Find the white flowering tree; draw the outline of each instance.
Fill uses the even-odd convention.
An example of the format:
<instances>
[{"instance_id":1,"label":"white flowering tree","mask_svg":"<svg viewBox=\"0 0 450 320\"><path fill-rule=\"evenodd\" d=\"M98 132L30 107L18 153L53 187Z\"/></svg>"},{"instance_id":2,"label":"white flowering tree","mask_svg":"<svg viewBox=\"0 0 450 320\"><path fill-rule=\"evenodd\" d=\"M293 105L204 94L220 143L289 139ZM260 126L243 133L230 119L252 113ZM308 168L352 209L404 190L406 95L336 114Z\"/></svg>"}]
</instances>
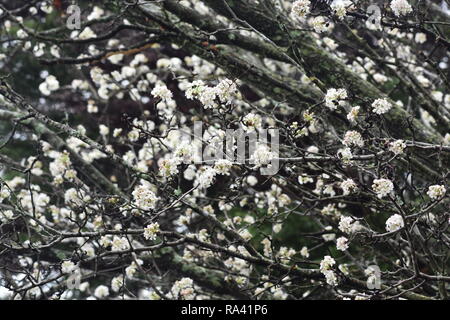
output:
<instances>
[{"instance_id":1,"label":"white flowering tree","mask_svg":"<svg viewBox=\"0 0 450 320\"><path fill-rule=\"evenodd\" d=\"M0 295L6 299L447 299L450 286L450 202L448 194L450 157L449 9L439 1L261 0L158 0L50 1L0 0L0 166ZM252 147L251 137L268 129L277 134ZM231 138L231 148L224 144L230 132L241 132Z\"/></svg>"}]
</instances>

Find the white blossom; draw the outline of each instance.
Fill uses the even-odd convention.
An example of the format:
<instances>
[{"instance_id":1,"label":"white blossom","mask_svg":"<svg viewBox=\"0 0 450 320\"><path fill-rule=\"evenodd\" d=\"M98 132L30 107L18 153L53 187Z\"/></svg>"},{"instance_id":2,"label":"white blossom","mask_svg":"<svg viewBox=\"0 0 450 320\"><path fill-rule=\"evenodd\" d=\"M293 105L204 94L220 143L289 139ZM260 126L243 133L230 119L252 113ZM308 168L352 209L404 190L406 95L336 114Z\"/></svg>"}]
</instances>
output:
<instances>
[{"instance_id":1,"label":"white blossom","mask_svg":"<svg viewBox=\"0 0 450 320\"><path fill-rule=\"evenodd\" d=\"M446 191L446 188L443 186L445 185L434 185L430 186L427 192L427 195L433 200L437 200L441 198L445 195Z\"/></svg>"},{"instance_id":2,"label":"white blossom","mask_svg":"<svg viewBox=\"0 0 450 320\"><path fill-rule=\"evenodd\" d=\"M337 154L342 160L345 163L349 162L352 158L353 156L352 152L350 148L346 147L347 148L342 148L338 150Z\"/></svg>"},{"instance_id":3,"label":"white blossom","mask_svg":"<svg viewBox=\"0 0 450 320\"><path fill-rule=\"evenodd\" d=\"M185 91L185 94L186 98L191 100L195 98L198 98L203 90L205 89L205 83L201 80L196 80L191 83L189 83Z\"/></svg>"},{"instance_id":4,"label":"white blossom","mask_svg":"<svg viewBox=\"0 0 450 320\"><path fill-rule=\"evenodd\" d=\"M132 193L134 199L134 203L139 209L146 210L150 210L155 208L158 200L154 192L153 193L147 185L140 185L136 187Z\"/></svg>"},{"instance_id":5,"label":"white blossom","mask_svg":"<svg viewBox=\"0 0 450 320\"><path fill-rule=\"evenodd\" d=\"M381 199L381 198L385 197L391 193L394 189L394 186L392 182L388 179L381 178L383 179L376 179L373 181L372 188L377 195L377 197Z\"/></svg>"},{"instance_id":6,"label":"white blossom","mask_svg":"<svg viewBox=\"0 0 450 320\"><path fill-rule=\"evenodd\" d=\"M310 11L310 6L311 2L308 0L298 0L294 2L292 6L292 14L298 17L304 18Z\"/></svg>"},{"instance_id":7,"label":"white blossom","mask_svg":"<svg viewBox=\"0 0 450 320\"><path fill-rule=\"evenodd\" d=\"M420 33L416 33L415 38L414 37L416 43L422 44L426 42L427 41L427 37L425 33L419 32Z\"/></svg>"},{"instance_id":8,"label":"white blossom","mask_svg":"<svg viewBox=\"0 0 450 320\"><path fill-rule=\"evenodd\" d=\"M201 102L205 109L217 108L218 107L218 103L216 101L217 95L218 93L216 88L214 87L204 87L201 91L199 95L199 101Z\"/></svg>"},{"instance_id":9,"label":"white blossom","mask_svg":"<svg viewBox=\"0 0 450 320\"><path fill-rule=\"evenodd\" d=\"M310 23L313 28L315 32L320 33L327 31L329 28L329 22L322 16L317 16L312 19Z\"/></svg>"},{"instance_id":10,"label":"white blossom","mask_svg":"<svg viewBox=\"0 0 450 320\"><path fill-rule=\"evenodd\" d=\"M56 91L58 88L59 90L59 81L52 75L50 75L46 77L46 80L39 85L39 90L40 90L42 94L47 96L51 94L51 92Z\"/></svg>"},{"instance_id":11,"label":"white blossom","mask_svg":"<svg viewBox=\"0 0 450 320\"><path fill-rule=\"evenodd\" d=\"M151 94L155 97L161 98L164 102L165 101L172 99L173 95L171 91L169 90L165 84L160 84L157 84L151 92Z\"/></svg>"},{"instance_id":12,"label":"white blossom","mask_svg":"<svg viewBox=\"0 0 450 320\"><path fill-rule=\"evenodd\" d=\"M53 10L53 5L52 7L51 3L43 2L40 5L40 9L44 12L48 14L50 14Z\"/></svg>"},{"instance_id":13,"label":"white blossom","mask_svg":"<svg viewBox=\"0 0 450 320\"><path fill-rule=\"evenodd\" d=\"M11 210L2 210L4 211L0 211L0 222L5 223L6 223L13 219L14 217L14 212Z\"/></svg>"},{"instance_id":14,"label":"white blossom","mask_svg":"<svg viewBox=\"0 0 450 320\"><path fill-rule=\"evenodd\" d=\"M324 274L327 284L328 284L332 286L337 286L338 284L338 279L335 273L336 272L330 271L326 271L322 273Z\"/></svg>"},{"instance_id":15,"label":"white blossom","mask_svg":"<svg viewBox=\"0 0 450 320\"><path fill-rule=\"evenodd\" d=\"M347 119L352 122L356 122L356 120L359 114L360 110L360 106L354 106L347 115Z\"/></svg>"},{"instance_id":16,"label":"white blossom","mask_svg":"<svg viewBox=\"0 0 450 320\"><path fill-rule=\"evenodd\" d=\"M343 143L345 145L351 147L349 146L354 146L363 147L364 145L364 141L360 133L356 131L352 130L351 131L347 131L344 136Z\"/></svg>"},{"instance_id":17,"label":"white blossom","mask_svg":"<svg viewBox=\"0 0 450 320\"><path fill-rule=\"evenodd\" d=\"M90 200L90 196L86 194L85 190L80 189L70 188L68 189L67 189L64 195L65 203L77 206L81 206Z\"/></svg>"},{"instance_id":18,"label":"white blossom","mask_svg":"<svg viewBox=\"0 0 450 320\"><path fill-rule=\"evenodd\" d=\"M344 88L338 89L332 88L327 90L325 97L325 105L329 108L333 110L337 109L338 105L343 105L348 96L347 92Z\"/></svg>"},{"instance_id":19,"label":"white blossom","mask_svg":"<svg viewBox=\"0 0 450 320\"><path fill-rule=\"evenodd\" d=\"M392 0L390 4L390 6L392 10L396 16L406 15L412 12L412 8L410 4L409 4L407 0Z\"/></svg>"},{"instance_id":20,"label":"white blossom","mask_svg":"<svg viewBox=\"0 0 450 320\"><path fill-rule=\"evenodd\" d=\"M346 251L347 250L349 246L348 245L348 239L345 237L340 237L336 240L336 244L337 250L344 251Z\"/></svg>"},{"instance_id":21,"label":"white blossom","mask_svg":"<svg viewBox=\"0 0 450 320\"><path fill-rule=\"evenodd\" d=\"M74 31L71 35L72 38L77 38L81 40L84 40L94 38L96 37L96 35L90 27L85 27L81 33L78 33L78 31Z\"/></svg>"},{"instance_id":22,"label":"white blossom","mask_svg":"<svg viewBox=\"0 0 450 320\"><path fill-rule=\"evenodd\" d=\"M310 255L307 247L305 246L304 245L300 251L301 256L305 258L309 258L309 254Z\"/></svg>"},{"instance_id":23,"label":"white blossom","mask_svg":"<svg viewBox=\"0 0 450 320\"><path fill-rule=\"evenodd\" d=\"M105 297L109 296L109 290L107 286L103 285L99 285L95 290L94 293L95 297L100 298L98 299L107 298Z\"/></svg>"},{"instance_id":24,"label":"white blossom","mask_svg":"<svg viewBox=\"0 0 450 320\"><path fill-rule=\"evenodd\" d=\"M112 242L111 240L111 250L114 251L119 251L128 250L129 248L129 243L127 238L125 237L120 237L116 235L113 238Z\"/></svg>"},{"instance_id":25,"label":"white blossom","mask_svg":"<svg viewBox=\"0 0 450 320\"><path fill-rule=\"evenodd\" d=\"M242 122L246 131L252 131L261 128L261 124L262 120L260 116L256 114L252 113L250 113L244 117Z\"/></svg>"},{"instance_id":26,"label":"white blossom","mask_svg":"<svg viewBox=\"0 0 450 320\"><path fill-rule=\"evenodd\" d=\"M355 222L353 218L348 216L341 216L340 219L339 226L338 226L341 231L345 233L350 234L354 231L354 226Z\"/></svg>"},{"instance_id":27,"label":"white blossom","mask_svg":"<svg viewBox=\"0 0 450 320\"><path fill-rule=\"evenodd\" d=\"M406 147L406 145L404 141L402 140L398 140L391 142L389 145L389 151L390 151L397 155L403 154L404 150Z\"/></svg>"},{"instance_id":28,"label":"white blossom","mask_svg":"<svg viewBox=\"0 0 450 320\"><path fill-rule=\"evenodd\" d=\"M104 10L99 7L95 6L93 9L93 10L87 17L87 21L99 19L104 13Z\"/></svg>"},{"instance_id":29,"label":"white blossom","mask_svg":"<svg viewBox=\"0 0 450 320\"><path fill-rule=\"evenodd\" d=\"M332 257L327 255L328 256L324 256L324 257L320 263L320 270L323 274L323 272L331 270L333 266L334 266L336 262Z\"/></svg>"},{"instance_id":30,"label":"white blossom","mask_svg":"<svg viewBox=\"0 0 450 320\"><path fill-rule=\"evenodd\" d=\"M347 13L347 11L352 4L352 2L348 0L334 0L331 4L330 6L338 18L342 20L346 15Z\"/></svg>"},{"instance_id":31,"label":"white blossom","mask_svg":"<svg viewBox=\"0 0 450 320\"><path fill-rule=\"evenodd\" d=\"M246 180L247 182L250 186L254 186L258 183L258 179L255 176L251 175L249 176L248 176Z\"/></svg>"},{"instance_id":32,"label":"white blossom","mask_svg":"<svg viewBox=\"0 0 450 320\"><path fill-rule=\"evenodd\" d=\"M26 31L22 29L18 29L18 32L17 30L16 34L19 39L23 39L27 37L28 35Z\"/></svg>"},{"instance_id":33,"label":"white blossom","mask_svg":"<svg viewBox=\"0 0 450 320\"><path fill-rule=\"evenodd\" d=\"M298 178L298 183L301 185L309 183L313 183L315 181L312 178L307 175L299 175Z\"/></svg>"},{"instance_id":34,"label":"white blossom","mask_svg":"<svg viewBox=\"0 0 450 320\"><path fill-rule=\"evenodd\" d=\"M169 177L174 175L178 173L178 165L182 162L181 158L176 158L166 159L162 159L159 164L159 174L164 177Z\"/></svg>"},{"instance_id":35,"label":"white blossom","mask_svg":"<svg viewBox=\"0 0 450 320\"><path fill-rule=\"evenodd\" d=\"M100 124L99 127L99 131L100 135L105 136L107 136L109 133L109 128L106 126L102 124Z\"/></svg>"},{"instance_id":36,"label":"white blossom","mask_svg":"<svg viewBox=\"0 0 450 320\"><path fill-rule=\"evenodd\" d=\"M119 292L123 286L124 284L124 279L123 275L119 275L119 276L112 278L111 283L111 288L113 292Z\"/></svg>"},{"instance_id":37,"label":"white blossom","mask_svg":"<svg viewBox=\"0 0 450 320\"><path fill-rule=\"evenodd\" d=\"M73 271L76 267L76 265L71 261L67 261L69 260L65 261L61 264L61 269L62 273L69 273Z\"/></svg>"},{"instance_id":38,"label":"white blossom","mask_svg":"<svg viewBox=\"0 0 450 320\"><path fill-rule=\"evenodd\" d=\"M231 161L224 159L220 159L215 162L214 168L218 174L229 175L230 175L230 170L232 166L233 165Z\"/></svg>"},{"instance_id":39,"label":"white blossom","mask_svg":"<svg viewBox=\"0 0 450 320\"><path fill-rule=\"evenodd\" d=\"M383 114L387 112L392 108L392 104L385 99L376 99L372 104L372 111L377 114Z\"/></svg>"},{"instance_id":40,"label":"white blossom","mask_svg":"<svg viewBox=\"0 0 450 320\"><path fill-rule=\"evenodd\" d=\"M357 186L355 182L351 179L347 179L343 181L342 181L340 185L341 189L343 190L343 194L346 195L348 195L353 191L357 189Z\"/></svg>"},{"instance_id":41,"label":"white blossom","mask_svg":"<svg viewBox=\"0 0 450 320\"><path fill-rule=\"evenodd\" d=\"M156 235L159 233L160 229L158 222L147 225L144 229L144 238L148 240L156 240Z\"/></svg>"},{"instance_id":42,"label":"white blossom","mask_svg":"<svg viewBox=\"0 0 450 320\"><path fill-rule=\"evenodd\" d=\"M3 186L0 190L0 202L1 204L4 200L9 198L11 193L7 188Z\"/></svg>"},{"instance_id":43,"label":"white blossom","mask_svg":"<svg viewBox=\"0 0 450 320\"><path fill-rule=\"evenodd\" d=\"M231 103L233 97L237 95L238 93L236 82L229 79L225 79L221 81L220 81L218 85L215 88L216 93L219 99L222 103L229 104Z\"/></svg>"},{"instance_id":44,"label":"white blossom","mask_svg":"<svg viewBox=\"0 0 450 320\"><path fill-rule=\"evenodd\" d=\"M388 219L386 222L386 229L389 233L390 232L396 231L404 227L404 222L402 216L398 214L395 214L388 218Z\"/></svg>"},{"instance_id":45,"label":"white blossom","mask_svg":"<svg viewBox=\"0 0 450 320\"><path fill-rule=\"evenodd\" d=\"M205 189L209 187L213 184L214 179L217 173L217 172L214 168L210 167L207 167L199 173L196 180L198 184L201 188Z\"/></svg>"},{"instance_id":46,"label":"white blossom","mask_svg":"<svg viewBox=\"0 0 450 320\"><path fill-rule=\"evenodd\" d=\"M189 278L185 277L175 282L171 289L171 292L175 298L192 299L194 292L195 294L193 280Z\"/></svg>"}]
</instances>

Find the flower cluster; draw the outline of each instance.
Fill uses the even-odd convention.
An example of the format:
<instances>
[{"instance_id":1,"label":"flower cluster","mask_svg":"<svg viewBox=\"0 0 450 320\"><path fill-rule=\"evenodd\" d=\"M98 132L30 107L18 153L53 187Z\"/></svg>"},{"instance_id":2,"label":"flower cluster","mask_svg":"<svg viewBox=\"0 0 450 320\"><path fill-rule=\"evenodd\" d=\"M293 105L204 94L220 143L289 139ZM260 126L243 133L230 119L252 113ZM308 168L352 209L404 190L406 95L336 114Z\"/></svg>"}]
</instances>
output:
<instances>
[{"instance_id":1,"label":"flower cluster","mask_svg":"<svg viewBox=\"0 0 450 320\"><path fill-rule=\"evenodd\" d=\"M351 179L348 179L341 182L340 187L342 188L343 192L344 195L348 195L352 192L357 189L357 186L355 182Z\"/></svg>"},{"instance_id":2,"label":"flower cluster","mask_svg":"<svg viewBox=\"0 0 450 320\"><path fill-rule=\"evenodd\" d=\"M304 18L310 11L310 7L311 3L309 0L298 0L294 2L292 6L292 13L296 16Z\"/></svg>"},{"instance_id":3,"label":"flower cluster","mask_svg":"<svg viewBox=\"0 0 450 320\"><path fill-rule=\"evenodd\" d=\"M347 131L344 136L343 143L344 145L348 146L352 146L363 147L364 145L364 141L360 133L356 131L352 130L351 131Z\"/></svg>"},{"instance_id":4,"label":"flower cluster","mask_svg":"<svg viewBox=\"0 0 450 320\"><path fill-rule=\"evenodd\" d=\"M347 10L352 6L352 2L349 0L334 0L331 4L330 6L333 11L338 18L342 20L346 15L347 14Z\"/></svg>"},{"instance_id":5,"label":"flower cluster","mask_svg":"<svg viewBox=\"0 0 450 320\"><path fill-rule=\"evenodd\" d=\"M233 99L239 97L239 93L236 82L226 78L219 82L216 86L212 87L207 86L205 82L201 80L196 80L191 83L185 84L185 97L192 100L197 99L201 102L205 109L219 108L221 104L226 106L232 103Z\"/></svg>"},{"instance_id":6,"label":"flower cluster","mask_svg":"<svg viewBox=\"0 0 450 320\"><path fill-rule=\"evenodd\" d=\"M151 92L152 95L161 99L165 101L172 99L173 95L171 91L168 89L166 85L162 84L157 84Z\"/></svg>"},{"instance_id":7,"label":"flower cluster","mask_svg":"<svg viewBox=\"0 0 450 320\"><path fill-rule=\"evenodd\" d=\"M326 280L327 283L332 286L336 286L338 284L338 280L336 275L332 268L335 265L336 261L331 257L327 255L323 259L320 263L320 269L321 273L325 276Z\"/></svg>"},{"instance_id":8,"label":"flower cluster","mask_svg":"<svg viewBox=\"0 0 450 320\"><path fill-rule=\"evenodd\" d=\"M137 186L132 193L134 200L134 204L140 209L145 211L155 209L158 199L153 191L150 190L150 186L142 184L142 185Z\"/></svg>"},{"instance_id":9,"label":"flower cluster","mask_svg":"<svg viewBox=\"0 0 450 320\"><path fill-rule=\"evenodd\" d=\"M389 145L389 151L390 151L397 155L403 154L404 150L406 147L406 143L402 140L398 140L391 142Z\"/></svg>"},{"instance_id":10,"label":"flower cluster","mask_svg":"<svg viewBox=\"0 0 450 320\"><path fill-rule=\"evenodd\" d=\"M159 223L155 222L146 226L144 229L144 238L148 240L155 240L156 238L156 236L160 231Z\"/></svg>"},{"instance_id":11,"label":"flower cluster","mask_svg":"<svg viewBox=\"0 0 450 320\"><path fill-rule=\"evenodd\" d=\"M360 230L361 228L361 226L359 222L354 220L352 217L346 216L341 216L340 219L339 224L338 226L341 231L348 234L351 234Z\"/></svg>"},{"instance_id":12,"label":"flower cluster","mask_svg":"<svg viewBox=\"0 0 450 320\"><path fill-rule=\"evenodd\" d=\"M375 193L376 193L378 198L383 198L390 194L394 189L394 185L391 180L382 178L380 179L376 179L373 181L372 188Z\"/></svg>"},{"instance_id":13,"label":"flower cluster","mask_svg":"<svg viewBox=\"0 0 450 320\"><path fill-rule=\"evenodd\" d=\"M252 19L253 0L228 1L234 14L257 28L242 28L227 15L216 14L214 1L182 0L153 9L128 6L124 16L101 2L83 4L81 28L61 33L54 27L55 7L46 1L30 1L24 11L7 2L0 10L0 68L16 75L3 79L0 88L0 126L6 135L0 143L0 205L1 261L10 274L0 280L0 298L31 299L242 299L310 299L328 297L344 299L440 298L443 290L432 282L441 269L448 268L446 240L449 236L447 167L450 142L450 95L445 77L450 65L444 49L449 45L437 29L414 23L412 13L429 23L442 8L435 6L428 11L409 0L390 0L381 8L350 0L313 1L309 0L272 1L270 8L262 5ZM80 286L72 290L60 281L82 275ZM408 278L416 272L416 256L427 277ZM381 267L386 290L373 291L369 287L378 285ZM354 30L367 30L355 36L345 31L346 19ZM362 39L380 55L359 49ZM384 245L364 246L373 239ZM190 19L191 13L197 13L205 19ZM265 31L280 29L275 38ZM105 32L110 20L118 23ZM296 272L299 263L309 270ZM273 21L271 14L286 21Z\"/></svg>"},{"instance_id":14,"label":"flower cluster","mask_svg":"<svg viewBox=\"0 0 450 320\"><path fill-rule=\"evenodd\" d=\"M373 112L380 115L386 113L392 108L392 104L388 101L385 99L376 99L372 104L372 108Z\"/></svg>"},{"instance_id":15,"label":"flower cluster","mask_svg":"<svg viewBox=\"0 0 450 320\"><path fill-rule=\"evenodd\" d=\"M336 246L337 250L344 251L346 251L347 250L349 246L348 243L348 239L345 237L339 237L336 241Z\"/></svg>"},{"instance_id":16,"label":"flower cluster","mask_svg":"<svg viewBox=\"0 0 450 320\"><path fill-rule=\"evenodd\" d=\"M261 126L262 119L261 118L259 115L252 113L250 113L244 117L242 122L246 131L251 131L259 129Z\"/></svg>"},{"instance_id":17,"label":"flower cluster","mask_svg":"<svg viewBox=\"0 0 450 320\"><path fill-rule=\"evenodd\" d=\"M430 186L427 192L427 195L433 200L437 200L443 197L445 197L444 196L446 192L446 187L445 189L444 185L433 185L431 186Z\"/></svg>"},{"instance_id":18,"label":"flower cluster","mask_svg":"<svg viewBox=\"0 0 450 320\"><path fill-rule=\"evenodd\" d=\"M315 17L311 20L310 24L313 28L315 32L320 33L327 31L329 28L329 22L322 16L318 16L316 17Z\"/></svg>"},{"instance_id":19,"label":"flower cluster","mask_svg":"<svg viewBox=\"0 0 450 320\"><path fill-rule=\"evenodd\" d=\"M43 82L39 85L39 89L43 95L49 96L52 92L58 90L60 86L58 81L55 76L51 75L47 76L44 82Z\"/></svg>"},{"instance_id":20,"label":"flower cluster","mask_svg":"<svg viewBox=\"0 0 450 320\"><path fill-rule=\"evenodd\" d=\"M256 149L251 157L251 159L255 164L258 167L264 165L268 165L271 161L276 155L272 152L271 152L269 147L267 145L261 144L256 147Z\"/></svg>"},{"instance_id":21,"label":"flower cluster","mask_svg":"<svg viewBox=\"0 0 450 320\"><path fill-rule=\"evenodd\" d=\"M338 106L345 104L345 100L348 96L347 92L344 88L338 89L332 88L327 90L325 97L325 105L329 108L333 110L336 110Z\"/></svg>"},{"instance_id":22,"label":"flower cluster","mask_svg":"<svg viewBox=\"0 0 450 320\"><path fill-rule=\"evenodd\" d=\"M389 232L393 232L398 230L404 227L404 221L401 215L397 214L395 214L393 215L387 219L386 224L386 230Z\"/></svg>"},{"instance_id":23,"label":"flower cluster","mask_svg":"<svg viewBox=\"0 0 450 320\"><path fill-rule=\"evenodd\" d=\"M390 4L390 7L396 16L400 16L410 14L408 13L412 12L412 8L410 4L409 4L407 0L392 0Z\"/></svg>"},{"instance_id":24,"label":"flower cluster","mask_svg":"<svg viewBox=\"0 0 450 320\"><path fill-rule=\"evenodd\" d=\"M188 300L192 299L195 294L193 280L189 278L183 278L181 279L176 281L172 287L171 292L172 296L175 298L184 299Z\"/></svg>"}]
</instances>

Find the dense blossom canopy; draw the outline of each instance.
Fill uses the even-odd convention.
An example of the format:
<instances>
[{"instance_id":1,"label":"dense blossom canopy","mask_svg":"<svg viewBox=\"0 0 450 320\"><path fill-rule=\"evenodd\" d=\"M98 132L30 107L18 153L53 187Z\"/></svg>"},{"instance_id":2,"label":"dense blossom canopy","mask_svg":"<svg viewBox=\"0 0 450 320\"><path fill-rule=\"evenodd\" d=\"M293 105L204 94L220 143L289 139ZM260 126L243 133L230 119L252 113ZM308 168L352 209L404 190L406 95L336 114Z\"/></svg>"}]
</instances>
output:
<instances>
[{"instance_id":1,"label":"dense blossom canopy","mask_svg":"<svg viewBox=\"0 0 450 320\"><path fill-rule=\"evenodd\" d=\"M450 11L444 2L405 0L378 1L356 0L116 0L86 1L0 0L0 299L447 299L450 286L450 200L449 196L450 152Z\"/></svg>"}]
</instances>

